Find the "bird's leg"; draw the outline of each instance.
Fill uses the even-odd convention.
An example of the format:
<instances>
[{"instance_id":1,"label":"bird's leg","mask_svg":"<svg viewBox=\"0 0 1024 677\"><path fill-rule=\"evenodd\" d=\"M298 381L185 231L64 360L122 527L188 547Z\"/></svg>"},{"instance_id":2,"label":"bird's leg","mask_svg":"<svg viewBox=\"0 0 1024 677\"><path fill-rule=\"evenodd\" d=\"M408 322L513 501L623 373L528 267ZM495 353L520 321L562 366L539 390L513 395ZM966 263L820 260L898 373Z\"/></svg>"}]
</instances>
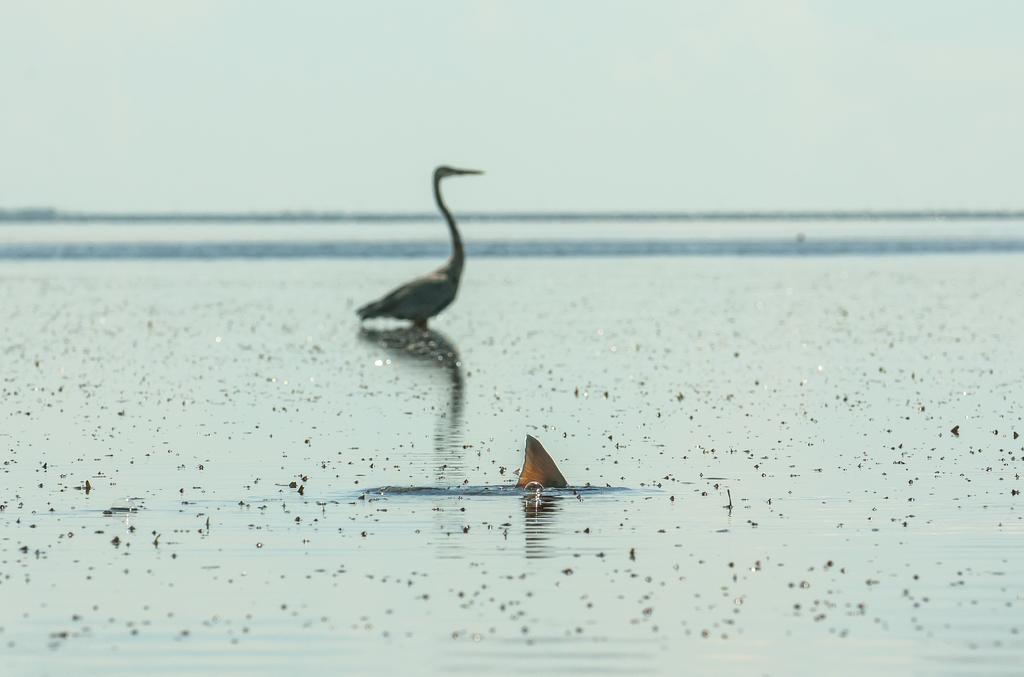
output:
<instances>
[{"instance_id":1,"label":"bird's leg","mask_svg":"<svg viewBox=\"0 0 1024 677\"><path fill-rule=\"evenodd\" d=\"M427 332L427 319L418 319L413 321L414 326L422 331Z\"/></svg>"}]
</instances>

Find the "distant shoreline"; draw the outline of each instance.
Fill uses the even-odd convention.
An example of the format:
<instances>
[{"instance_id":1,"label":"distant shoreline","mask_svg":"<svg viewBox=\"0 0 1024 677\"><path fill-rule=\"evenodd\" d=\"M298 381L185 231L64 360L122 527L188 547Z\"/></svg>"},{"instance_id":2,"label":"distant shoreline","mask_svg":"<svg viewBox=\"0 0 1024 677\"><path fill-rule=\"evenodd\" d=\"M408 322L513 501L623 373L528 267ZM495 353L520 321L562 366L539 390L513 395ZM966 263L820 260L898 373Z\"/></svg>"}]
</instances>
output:
<instances>
[{"instance_id":1,"label":"distant shoreline","mask_svg":"<svg viewBox=\"0 0 1024 677\"><path fill-rule=\"evenodd\" d=\"M467 253L475 259L502 258L545 258L726 257L751 258L790 257L853 257L993 254L1024 254L1024 239L886 239L808 239L792 237L786 238L743 240L563 240L475 241L467 244ZM0 244L0 260L151 260L340 259L439 259L449 254L450 246L446 241L367 241L322 240L318 241L116 242L52 242Z\"/></svg>"},{"instance_id":2,"label":"distant shoreline","mask_svg":"<svg viewBox=\"0 0 1024 677\"><path fill-rule=\"evenodd\" d=\"M663 211L653 212L629 211L585 212L581 211L463 212L458 215L459 221L494 222L583 222L758 221L768 222L791 221L999 221L1024 220L1024 209L1006 210L966 210L776 210L754 211ZM85 212L41 208L37 209L0 209L0 223L255 223L323 222L328 223L383 222L430 222L441 218L436 212L357 212L331 211L203 212Z\"/></svg>"}]
</instances>

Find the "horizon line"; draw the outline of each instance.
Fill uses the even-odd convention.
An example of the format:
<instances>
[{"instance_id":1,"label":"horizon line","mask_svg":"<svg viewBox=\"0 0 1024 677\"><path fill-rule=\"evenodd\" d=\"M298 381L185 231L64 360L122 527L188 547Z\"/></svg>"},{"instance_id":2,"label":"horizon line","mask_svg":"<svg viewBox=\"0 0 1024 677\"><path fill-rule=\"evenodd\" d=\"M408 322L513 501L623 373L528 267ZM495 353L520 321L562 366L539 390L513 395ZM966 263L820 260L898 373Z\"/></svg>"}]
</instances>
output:
<instances>
[{"instance_id":1,"label":"horizon line","mask_svg":"<svg viewBox=\"0 0 1024 677\"><path fill-rule=\"evenodd\" d=\"M891 209L779 210L609 210L595 211L577 210L461 212L456 216L463 221L582 221L614 222L635 221L825 221L882 220L905 221L948 220L1007 220L1024 219L1024 209ZM83 223L110 222L170 223L179 222L358 222L363 221L386 222L425 222L440 219L436 212L406 212L315 210L190 211L75 211L50 208L0 209L0 222Z\"/></svg>"}]
</instances>

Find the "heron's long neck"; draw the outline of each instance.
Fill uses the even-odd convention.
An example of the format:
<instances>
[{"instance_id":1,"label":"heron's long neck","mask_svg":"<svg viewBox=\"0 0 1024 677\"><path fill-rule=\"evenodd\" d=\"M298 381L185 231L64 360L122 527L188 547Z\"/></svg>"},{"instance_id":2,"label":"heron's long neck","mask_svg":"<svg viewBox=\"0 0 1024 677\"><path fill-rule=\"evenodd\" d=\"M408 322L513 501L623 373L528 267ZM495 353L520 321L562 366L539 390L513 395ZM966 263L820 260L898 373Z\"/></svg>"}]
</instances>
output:
<instances>
[{"instance_id":1,"label":"heron's long neck","mask_svg":"<svg viewBox=\"0 0 1024 677\"><path fill-rule=\"evenodd\" d=\"M463 244L454 219L443 200L440 189L440 178L434 180L434 193L438 208L444 216L450 231L452 241L453 251L450 261L449 269L452 275L457 279L461 276L464 260L464 253Z\"/></svg>"}]
</instances>

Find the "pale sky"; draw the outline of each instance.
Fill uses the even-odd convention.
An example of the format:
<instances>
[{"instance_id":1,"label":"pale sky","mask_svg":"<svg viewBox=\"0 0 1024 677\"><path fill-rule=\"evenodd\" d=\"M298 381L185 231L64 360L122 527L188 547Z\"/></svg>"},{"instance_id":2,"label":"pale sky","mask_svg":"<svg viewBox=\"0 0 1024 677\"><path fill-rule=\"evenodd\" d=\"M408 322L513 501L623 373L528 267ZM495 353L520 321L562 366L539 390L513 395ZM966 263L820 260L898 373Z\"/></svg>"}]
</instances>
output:
<instances>
[{"instance_id":1,"label":"pale sky","mask_svg":"<svg viewBox=\"0 0 1024 677\"><path fill-rule=\"evenodd\" d=\"M163 210L322 209L409 211L432 210L429 174L440 163L484 169L488 175L451 181L447 189L452 206L465 210L1024 208L1024 1L682 2L576 0L296 2L5 0L0 4L0 207L51 206L66 209Z\"/></svg>"}]
</instances>

